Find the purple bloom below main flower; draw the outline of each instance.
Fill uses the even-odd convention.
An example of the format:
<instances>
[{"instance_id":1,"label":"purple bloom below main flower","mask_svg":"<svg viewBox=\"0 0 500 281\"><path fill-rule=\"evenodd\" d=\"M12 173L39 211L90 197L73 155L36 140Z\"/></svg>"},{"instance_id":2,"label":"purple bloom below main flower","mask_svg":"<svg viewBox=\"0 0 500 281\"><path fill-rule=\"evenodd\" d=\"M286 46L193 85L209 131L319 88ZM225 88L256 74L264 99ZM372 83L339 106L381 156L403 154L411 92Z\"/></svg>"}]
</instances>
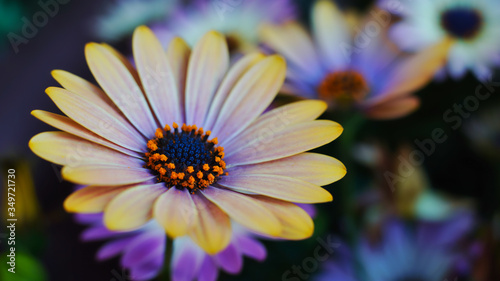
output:
<instances>
[{"instance_id":1,"label":"purple bloom below main flower","mask_svg":"<svg viewBox=\"0 0 500 281\"><path fill-rule=\"evenodd\" d=\"M106 260L120 255L120 265L129 271L131 280L149 280L156 277L163 269L166 246L166 237L164 229L153 220L137 230L127 232L109 231L102 222L102 214L76 214L76 221L91 226L81 234L82 240L91 241L108 240L99 250L96 256L98 261ZM238 274L243 266L243 255L262 262L267 254L264 245L256 239L254 235L235 224L231 241L225 249L214 255L209 255L199 247L187 236L176 238L173 243L173 256L171 264L171 276L173 281L190 281L195 280L212 281L217 280L220 269L230 274Z\"/></svg>"},{"instance_id":2,"label":"purple bloom below main flower","mask_svg":"<svg viewBox=\"0 0 500 281\"><path fill-rule=\"evenodd\" d=\"M313 280L320 281L333 280L352 281L363 280L367 281L394 280L442 281L450 272L460 270L460 263L464 261L465 255L457 250L458 242L473 228L473 215L465 210L446 220L438 222L420 222L411 227L401 220L393 219L386 222L383 226L380 241L373 243L373 239L365 236L358 240L354 249L349 249L345 247L340 247L336 260L327 262L322 273Z\"/></svg>"}]
</instances>

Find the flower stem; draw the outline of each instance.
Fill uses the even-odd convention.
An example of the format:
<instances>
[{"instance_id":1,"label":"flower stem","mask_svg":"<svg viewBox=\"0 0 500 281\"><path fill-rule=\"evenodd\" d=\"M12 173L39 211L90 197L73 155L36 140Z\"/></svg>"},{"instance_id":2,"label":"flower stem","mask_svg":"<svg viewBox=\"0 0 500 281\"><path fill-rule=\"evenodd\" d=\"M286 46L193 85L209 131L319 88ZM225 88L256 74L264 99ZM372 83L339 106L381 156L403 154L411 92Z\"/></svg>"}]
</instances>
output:
<instances>
[{"instance_id":1,"label":"flower stem","mask_svg":"<svg viewBox=\"0 0 500 281\"><path fill-rule=\"evenodd\" d=\"M161 273L158 278L158 281L170 281L171 279L171 268L170 268L173 250L173 241L170 237L166 236L166 244L164 260L164 264L163 269Z\"/></svg>"},{"instance_id":2,"label":"flower stem","mask_svg":"<svg viewBox=\"0 0 500 281\"><path fill-rule=\"evenodd\" d=\"M354 208L356 189L356 185L355 181L356 177L356 172L354 169L353 153L355 141L360 129L366 120L364 116L360 114L355 115L349 115L349 117L343 120L344 132L339 138L340 154L341 160L346 167L347 171L345 177L341 180L342 196L342 210L345 217L345 225L347 237L351 245L355 243L357 231L354 215Z\"/></svg>"}]
</instances>

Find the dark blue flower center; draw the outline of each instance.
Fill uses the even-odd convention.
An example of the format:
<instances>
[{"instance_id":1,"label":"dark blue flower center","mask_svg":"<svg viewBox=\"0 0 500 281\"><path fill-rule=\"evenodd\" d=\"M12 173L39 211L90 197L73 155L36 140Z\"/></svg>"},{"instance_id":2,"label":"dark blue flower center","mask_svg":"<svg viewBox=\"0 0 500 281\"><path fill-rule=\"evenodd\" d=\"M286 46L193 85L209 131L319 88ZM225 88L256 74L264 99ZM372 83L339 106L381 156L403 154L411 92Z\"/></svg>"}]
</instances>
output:
<instances>
[{"instance_id":1,"label":"dark blue flower center","mask_svg":"<svg viewBox=\"0 0 500 281\"><path fill-rule=\"evenodd\" d=\"M183 132L178 134L172 134L167 139L166 137L159 139L157 153L163 154L169 158L177 166L197 166L211 161L211 153L214 146L212 143L207 143L202 137L193 137L195 133L187 133Z\"/></svg>"},{"instance_id":2,"label":"dark blue flower center","mask_svg":"<svg viewBox=\"0 0 500 281\"><path fill-rule=\"evenodd\" d=\"M471 8L461 7L446 10L441 16L441 24L446 31L453 36L457 38L466 39L470 39L474 37L478 34L482 27L483 23L483 18L480 12L475 9Z\"/></svg>"},{"instance_id":3,"label":"dark blue flower center","mask_svg":"<svg viewBox=\"0 0 500 281\"><path fill-rule=\"evenodd\" d=\"M158 128L153 139L149 140L147 144L148 152L144 154L146 162L145 167L149 168L157 177L157 182L164 182L168 188L175 186L180 189L187 188L193 193L197 190L205 188L214 183L223 175L226 165L223 159L224 155L223 148L217 145L217 138L208 141L211 131L204 132L203 129L195 126L189 126L184 124L180 129L176 123L173 123L173 132L167 124L164 129Z\"/></svg>"}]
</instances>

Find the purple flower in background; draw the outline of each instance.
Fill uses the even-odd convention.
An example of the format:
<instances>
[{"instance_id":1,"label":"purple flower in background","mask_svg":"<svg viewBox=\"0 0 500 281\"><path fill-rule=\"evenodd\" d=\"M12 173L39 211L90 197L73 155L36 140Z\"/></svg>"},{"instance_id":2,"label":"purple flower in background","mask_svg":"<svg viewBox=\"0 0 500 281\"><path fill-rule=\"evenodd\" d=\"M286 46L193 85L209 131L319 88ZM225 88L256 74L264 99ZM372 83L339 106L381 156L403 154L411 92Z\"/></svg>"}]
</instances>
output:
<instances>
[{"instance_id":1,"label":"purple flower in background","mask_svg":"<svg viewBox=\"0 0 500 281\"><path fill-rule=\"evenodd\" d=\"M166 236L164 230L154 219L142 227L134 231L126 232L111 231L107 229L103 223L103 216L100 212L99 214L79 214L75 215L77 221L81 223L90 225L90 227L82 233L82 240L87 241L108 240L100 249L96 255L96 259L100 261L105 260L121 255L120 260L120 265L129 271L131 280L149 280L157 276L162 269L166 247Z\"/></svg>"},{"instance_id":2,"label":"purple flower in background","mask_svg":"<svg viewBox=\"0 0 500 281\"><path fill-rule=\"evenodd\" d=\"M125 232L110 231L103 225L102 214L78 214L75 219L80 223L90 225L90 227L82 233L82 240L87 241L108 240L97 253L96 258L100 261L112 258L120 255L120 265L129 271L131 280L149 280L156 277L163 268L166 245L166 236L163 228L153 220L135 231ZM171 275L173 281L190 281L194 280L212 281L217 280L220 269L230 274L238 274L243 266L243 257L246 256L262 262L266 257L266 250L263 244L257 240L256 236L233 223L233 234L231 242L224 250L214 255L210 255L197 246L189 237L185 236L175 239L173 243L173 256L171 264Z\"/></svg>"},{"instance_id":3,"label":"purple flower in background","mask_svg":"<svg viewBox=\"0 0 500 281\"><path fill-rule=\"evenodd\" d=\"M245 0L228 1L216 0L194 0L190 5L182 7L173 12L172 16L152 26L152 28L165 46L173 36L181 36L188 44L192 46L207 32L211 30L215 30L225 35L227 40L230 51L239 51L244 52L252 50L257 46L258 40L258 29L261 24L266 23L279 23L296 18L296 11L292 0L276 0L272 1L264 0L253 0L249 1Z\"/></svg>"},{"instance_id":4,"label":"purple flower in background","mask_svg":"<svg viewBox=\"0 0 500 281\"><path fill-rule=\"evenodd\" d=\"M368 281L392 281L407 280L430 281L443 281L450 272L458 270L464 259L464 255L455 250L458 243L473 227L473 217L468 211L459 212L453 217L445 221L437 222L419 222L415 225L406 225L403 221L394 219L387 222L383 225L381 240L374 244L368 237L361 238L354 249L340 248L336 260L327 262L322 273L316 277L314 281L328 281L332 280L353 281L363 280Z\"/></svg>"},{"instance_id":5,"label":"purple flower in background","mask_svg":"<svg viewBox=\"0 0 500 281\"><path fill-rule=\"evenodd\" d=\"M358 110L373 119L389 119L401 117L410 113L418 107L420 101L411 94L423 87L431 80L437 70L443 66L450 43L445 40L413 56L403 56L385 40L382 30L383 25L371 17L361 18L342 12L331 1L318 1L313 7L312 16L312 37L298 22L287 22L281 25L265 24L261 30L261 39L264 44L287 59L287 76L281 92L307 98L322 99L328 103L331 109ZM370 28L371 24L377 24L378 34L362 31Z\"/></svg>"},{"instance_id":6,"label":"purple flower in background","mask_svg":"<svg viewBox=\"0 0 500 281\"><path fill-rule=\"evenodd\" d=\"M189 238L185 237L178 238L174 240L173 256L171 265L173 281L190 281L194 280L203 281L216 281L220 269L230 274L237 274L241 271L243 264L243 255L262 262L266 257L266 250L263 244L257 240L254 236L240 227L233 224L233 235L230 244L222 251L214 255L208 255Z\"/></svg>"}]
</instances>

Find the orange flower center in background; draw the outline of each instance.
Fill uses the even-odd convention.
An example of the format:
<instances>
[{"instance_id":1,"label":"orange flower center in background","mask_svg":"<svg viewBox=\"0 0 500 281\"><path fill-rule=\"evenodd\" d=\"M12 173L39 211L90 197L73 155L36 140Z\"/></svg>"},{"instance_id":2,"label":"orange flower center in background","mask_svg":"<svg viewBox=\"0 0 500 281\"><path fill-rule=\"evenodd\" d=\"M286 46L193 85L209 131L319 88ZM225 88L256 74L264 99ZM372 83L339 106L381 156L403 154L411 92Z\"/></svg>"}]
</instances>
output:
<instances>
[{"instance_id":1,"label":"orange flower center in background","mask_svg":"<svg viewBox=\"0 0 500 281\"><path fill-rule=\"evenodd\" d=\"M183 124L180 130L177 124L173 122L173 131L168 124L164 129L158 128L153 139L149 140L147 144L148 151L145 155L147 162L145 166L153 171L157 178L157 182L165 182L168 188L175 186L178 188L188 188L192 193L199 189L203 189L214 183L223 175L226 165L223 160L224 156L223 147L217 146L217 138L208 141L211 131L204 132L202 128L198 128L194 125L188 126Z\"/></svg>"},{"instance_id":2,"label":"orange flower center in background","mask_svg":"<svg viewBox=\"0 0 500 281\"><path fill-rule=\"evenodd\" d=\"M344 71L338 71L327 74L317 88L320 98L330 104L337 105L349 105L355 102L359 102L368 94L369 90L368 84L362 75L355 71L348 70Z\"/></svg>"}]
</instances>

